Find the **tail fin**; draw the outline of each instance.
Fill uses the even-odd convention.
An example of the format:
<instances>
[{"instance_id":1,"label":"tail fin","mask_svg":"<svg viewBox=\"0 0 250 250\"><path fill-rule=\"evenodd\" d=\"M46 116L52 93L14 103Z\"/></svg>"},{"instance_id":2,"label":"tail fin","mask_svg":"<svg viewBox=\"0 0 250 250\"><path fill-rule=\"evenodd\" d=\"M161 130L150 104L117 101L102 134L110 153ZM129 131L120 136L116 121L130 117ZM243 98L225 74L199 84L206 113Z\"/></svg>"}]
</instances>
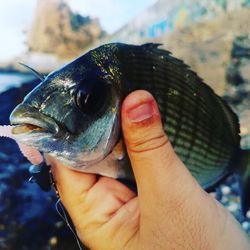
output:
<instances>
[{"instance_id":1,"label":"tail fin","mask_svg":"<svg viewBox=\"0 0 250 250\"><path fill-rule=\"evenodd\" d=\"M241 189L241 205L244 216L250 207L250 150L242 150L241 158L240 163L240 171Z\"/></svg>"}]
</instances>

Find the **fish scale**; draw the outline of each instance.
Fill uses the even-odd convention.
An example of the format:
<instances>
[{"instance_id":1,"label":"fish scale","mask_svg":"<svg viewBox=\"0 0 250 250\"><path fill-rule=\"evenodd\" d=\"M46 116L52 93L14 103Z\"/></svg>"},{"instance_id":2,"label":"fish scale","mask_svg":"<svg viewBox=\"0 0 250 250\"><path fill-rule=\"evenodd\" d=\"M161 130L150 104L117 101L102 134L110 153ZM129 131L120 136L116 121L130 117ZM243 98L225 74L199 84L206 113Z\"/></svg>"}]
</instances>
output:
<instances>
[{"instance_id":1,"label":"fish scale","mask_svg":"<svg viewBox=\"0 0 250 250\"><path fill-rule=\"evenodd\" d=\"M186 85L182 85L182 87L184 86ZM168 83L171 84L171 83L172 82ZM133 66L133 68L134 68L134 67ZM171 78L171 80L172 80L172 79ZM165 85L166 85L166 84L165 83ZM142 84L142 86L143 86L143 85ZM158 85L158 87L159 87L159 86ZM153 91L154 91L154 90L153 89ZM190 91L189 90L189 92L190 92Z\"/></svg>"},{"instance_id":2,"label":"fish scale","mask_svg":"<svg viewBox=\"0 0 250 250\"><path fill-rule=\"evenodd\" d=\"M201 78L179 59L173 57L170 52L160 49L158 44L147 44L139 46L117 43L104 45L92 50L48 75L46 78L40 77L42 81L24 100L12 113L10 119L12 124L21 124L24 128L31 124L45 129L15 135L17 140L30 146L36 147L42 152L47 153L67 166L76 170L125 180L129 182L135 181L130 162L125 149L118 146L122 144L120 113L121 104L126 96L134 90L141 89L149 91L155 98L158 103L164 129L176 152L200 184L207 190L213 188L223 178L234 171L240 175L242 182L241 200L244 214L250 206L250 201L248 194L250 187L250 152L240 149L239 125L237 117L225 102L213 92L211 88L204 83Z\"/></svg>"},{"instance_id":3,"label":"fish scale","mask_svg":"<svg viewBox=\"0 0 250 250\"><path fill-rule=\"evenodd\" d=\"M154 47L145 47L144 51L136 48L124 48L124 53L119 51L120 58L123 62L122 72L124 72L125 80L134 83L134 89L138 89L142 88L150 91L155 97L157 102L159 98L164 101L158 102L160 112L163 118L164 128L177 153L203 186L208 186L211 180L205 178L197 175L197 166L205 172L209 173L211 169L216 170L218 180L224 174L225 168L233 162L235 156L233 151L239 142L237 135L239 130L236 125L234 129L230 134L227 129L223 130L222 126L235 117L227 117L227 113L231 114L226 105L219 100L209 87L206 86L199 77L185 66L181 60L172 59L171 54ZM182 133L196 135L190 138L183 137ZM198 148L203 144L207 145L203 151ZM181 124L188 124L189 131ZM190 141L187 148L183 142ZM172 123L171 120L175 121L175 126L171 128ZM124 61L129 61L129 64L125 64ZM170 89L172 94L168 95ZM131 58L131 54L136 55ZM230 125L228 129L232 130ZM196 132L200 129L200 133Z\"/></svg>"},{"instance_id":4,"label":"fish scale","mask_svg":"<svg viewBox=\"0 0 250 250\"><path fill-rule=\"evenodd\" d=\"M164 95L164 102L165 100L164 106L160 106L161 111L163 114L164 115L165 115L164 110L168 109L167 108L168 103L169 105L168 100L168 95ZM158 88L157 90L152 90L152 92L153 92L158 96L160 96L156 93L158 92ZM176 103L174 103L174 106L179 109L180 109L180 105L176 105ZM140 76L136 77L135 77L134 81L137 81ZM184 93L179 90L178 89L176 90L180 91L180 93L184 95ZM191 98L189 104L190 102L190 105L194 104L191 102ZM167 87L165 83L166 89L167 88L169 88L168 85ZM163 86L165 85L161 85L161 88L165 87ZM143 88L145 84L142 83ZM151 85L149 82L149 89ZM186 115L191 115L188 113L186 113ZM197 105L193 105L194 108ZM183 97L182 101L184 99ZM138 70L140 70L139 68ZM162 82L164 83L166 82ZM206 130L205 131L206 133Z\"/></svg>"},{"instance_id":5,"label":"fish scale","mask_svg":"<svg viewBox=\"0 0 250 250\"><path fill-rule=\"evenodd\" d=\"M179 110L174 109L174 114L176 114L179 116L174 118L176 119L177 121L178 117L181 122L179 124L181 125L186 123L182 121L183 117L184 116L180 116L182 115L178 113ZM160 102L159 105L161 112L163 116L164 117L165 113L162 111L166 110L163 105L162 107ZM164 123L168 125L170 125L170 123L168 123L168 120L165 120L166 121ZM172 106L177 107L179 106L175 104ZM171 133L171 131L167 131L169 132L170 135ZM169 110L170 113L173 110ZM179 138L176 136L175 134L175 138ZM176 125L174 128L176 129ZM198 140L197 138L196 136L196 140ZM156 95L157 97L157 92ZM182 110L184 109L179 109ZM215 151L217 152L216 149ZM166 119L168 118L165 118ZM190 123L190 120L189 121ZM178 131L178 128L177 129Z\"/></svg>"},{"instance_id":6,"label":"fish scale","mask_svg":"<svg viewBox=\"0 0 250 250\"><path fill-rule=\"evenodd\" d=\"M180 105L175 105L177 107ZM152 90L152 92L153 92L153 91ZM156 95L157 95L157 94L156 93ZM166 102L167 102L167 101L166 100ZM197 105L196 104L196 106L197 106Z\"/></svg>"}]
</instances>

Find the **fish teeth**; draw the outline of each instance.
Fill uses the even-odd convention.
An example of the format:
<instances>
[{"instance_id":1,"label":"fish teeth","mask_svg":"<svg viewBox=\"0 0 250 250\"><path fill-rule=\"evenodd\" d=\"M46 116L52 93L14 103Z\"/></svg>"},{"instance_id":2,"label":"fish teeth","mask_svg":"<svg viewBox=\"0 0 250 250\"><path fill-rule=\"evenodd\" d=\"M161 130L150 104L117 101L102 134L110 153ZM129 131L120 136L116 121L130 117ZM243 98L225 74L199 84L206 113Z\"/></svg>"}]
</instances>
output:
<instances>
[{"instance_id":1,"label":"fish teeth","mask_svg":"<svg viewBox=\"0 0 250 250\"><path fill-rule=\"evenodd\" d=\"M18 125L13 128L12 131L13 134L18 134L30 132L36 131L37 132L44 132L48 130L45 128L40 127L32 124L24 124L22 125Z\"/></svg>"}]
</instances>

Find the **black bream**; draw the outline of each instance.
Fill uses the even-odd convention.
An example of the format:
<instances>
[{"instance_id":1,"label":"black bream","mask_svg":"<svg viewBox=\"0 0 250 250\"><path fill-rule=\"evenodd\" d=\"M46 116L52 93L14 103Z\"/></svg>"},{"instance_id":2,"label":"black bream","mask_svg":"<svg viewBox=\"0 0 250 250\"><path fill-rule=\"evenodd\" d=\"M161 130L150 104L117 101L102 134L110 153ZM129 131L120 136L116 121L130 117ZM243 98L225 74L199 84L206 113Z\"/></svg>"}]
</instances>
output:
<instances>
[{"instance_id":1,"label":"black bream","mask_svg":"<svg viewBox=\"0 0 250 250\"><path fill-rule=\"evenodd\" d=\"M115 178L133 180L134 177L131 168L125 149L121 150L122 140L120 118L120 110L121 104L126 95L137 89L145 89L152 93L158 103L165 130L177 153L204 189L208 189L218 183L221 179L234 171L241 172L243 184L242 199L244 213L250 204L247 195L250 187L249 183L250 175L249 152L240 150L239 126L237 117L225 102L219 97L192 71L182 61L175 58L168 52L158 48L159 44L147 44L138 46L114 43L104 45L89 52L44 78L40 84L24 98L23 102L11 113L10 120L12 124L19 124L12 131L16 139L56 158L66 165L80 171L95 173Z\"/></svg>"}]
</instances>

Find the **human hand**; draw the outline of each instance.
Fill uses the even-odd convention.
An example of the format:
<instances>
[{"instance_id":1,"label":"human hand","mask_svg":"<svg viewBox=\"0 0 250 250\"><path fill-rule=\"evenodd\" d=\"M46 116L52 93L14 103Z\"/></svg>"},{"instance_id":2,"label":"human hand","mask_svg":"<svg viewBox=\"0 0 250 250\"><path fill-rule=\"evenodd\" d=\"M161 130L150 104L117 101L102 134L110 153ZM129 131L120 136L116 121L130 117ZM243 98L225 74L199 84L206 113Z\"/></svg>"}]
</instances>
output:
<instances>
[{"instance_id":1,"label":"human hand","mask_svg":"<svg viewBox=\"0 0 250 250\"><path fill-rule=\"evenodd\" d=\"M83 243L91 249L129 249L183 249L250 249L249 240L238 224L227 210L222 207L219 203L202 189L175 153L162 128L160 116L156 102L148 92L140 90L132 93L125 99L122 108L122 125L125 142L136 180L138 189L138 195L117 180L106 177L102 177L98 179L96 175L77 172L63 166L57 161L47 156L48 163L53 166L52 170L61 199L75 226L79 237Z\"/></svg>"}]
</instances>

